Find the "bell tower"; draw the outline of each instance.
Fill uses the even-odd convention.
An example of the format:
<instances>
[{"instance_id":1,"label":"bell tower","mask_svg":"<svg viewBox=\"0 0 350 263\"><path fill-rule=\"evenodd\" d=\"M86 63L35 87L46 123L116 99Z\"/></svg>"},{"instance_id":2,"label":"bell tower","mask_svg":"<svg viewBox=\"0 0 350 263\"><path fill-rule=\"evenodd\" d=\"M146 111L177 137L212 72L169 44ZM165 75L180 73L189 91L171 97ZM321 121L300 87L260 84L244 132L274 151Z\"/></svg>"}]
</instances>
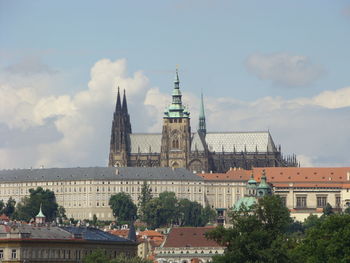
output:
<instances>
[{"instance_id":1,"label":"bell tower","mask_svg":"<svg viewBox=\"0 0 350 263\"><path fill-rule=\"evenodd\" d=\"M191 138L190 115L189 111L185 107L182 103L182 97L180 89L180 83L177 69L174 82L174 88L172 94L172 102L171 104L164 113L161 146L160 165L163 167L170 167L177 168L182 167L187 168L189 159Z\"/></svg>"}]
</instances>

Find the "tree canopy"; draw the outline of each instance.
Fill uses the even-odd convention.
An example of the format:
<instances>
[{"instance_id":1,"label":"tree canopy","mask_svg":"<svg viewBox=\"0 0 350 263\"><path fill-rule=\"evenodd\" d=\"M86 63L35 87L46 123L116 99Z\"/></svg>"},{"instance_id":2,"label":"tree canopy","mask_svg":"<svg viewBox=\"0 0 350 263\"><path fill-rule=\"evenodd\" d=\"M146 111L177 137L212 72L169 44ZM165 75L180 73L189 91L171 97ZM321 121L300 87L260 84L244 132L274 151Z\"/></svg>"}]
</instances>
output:
<instances>
[{"instance_id":1,"label":"tree canopy","mask_svg":"<svg viewBox=\"0 0 350 263\"><path fill-rule=\"evenodd\" d=\"M122 192L113 195L110 197L109 204L113 212L113 215L118 218L118 221L122 221L122 222L134 220L136 218L137 212L137 208L135 204L133 202L131 198L128 194Z\"/></svg>"},{"instance_id":2,"label":"tree canopy","mask_svg":"<svg viewBox=\"0 0 350 263\"><path fill-rule=\"evenodd\" d=\"M341 262L350 262L350 215L346 214L329 214L331 215L319 218L313 227L309 227L306 231L305 237L298 242L296 248L290 252L293 262L315 262L319 263L334 262L334 263Z\"/></svg>"},{"instance_id":3,"label":"tree canopy","mask_svg":"<svg viewBox=\"0 0 350 263\"><path fill-rule=\"evenodd\" d=\"M145 212L146 206L151 200L152 198L151 189L149 185L148 185L146 181L144 181L141 189L141 193L138 198L138 202L139 207L138 208L139 216L141 220L144 220L145 216Z\"/></svg>"},{"instance_id":4,"label":"tree canopy","mask_svg":"<svg viewBox=\"0 0 350 263\"><path fill-rule=\"evenodd\" d=\"M177 199L175 193L171 192L161 192L157 198L152 198L145 206L143 221L147 223L150 228L157 228L157 227L173 225L173 224L183 226L204 226L210 221L215 220L215 212L209 207L203 208L199 203L191 201L187 199Z\"/></svg>"},{"instance_id":5,"label":"tree canopy","mask_svg":"<svg viewBox=\"0 0 350 263\"><path fill-rule=\"evenodd\" d=\"M58 206L54 192L48 189L45 190L41 187L37 187L37 189L29 189L30 196L22 199L22 201L18 203L14 217L19 220L27 221L28 222L38 214L41 204L42 206L42 211L46 217L47 222L53 221L57 217L58 213Z\"/></svg>"},{"instance_id":6,"label":"tree canopy","mask_svg":"<svg viewBox=\"0 0 350 263\"><path fill-rule=\"evenodd\" d=\"M11 218L13 217L15 210L16 202L11 196L6 203L5 205L1 199L1 201L0 207L2 204L1 214L5 214L7 216Z\"/></svg>"},{"instance_id":7,"label":"tree canopy","mask_svg":"<svg viewBox=\"0 0 350 263\"><path fill-rule=\"evenodd\" d=\"M289 242L285 233L288 225L292 222L289 214L289 210L284 206L281 200L278 196L267 196L258 200L258 203L249 210L244 207L239 211L233 212L231 216L232 227L227 229L221 226L208 233L207 237L216 241L220 244L227 247L226 254L214 257L213 262L221 263L226 262L234 263L249 262L289 262L288 259L286 245Z\"/></svg>"}]
</instances>

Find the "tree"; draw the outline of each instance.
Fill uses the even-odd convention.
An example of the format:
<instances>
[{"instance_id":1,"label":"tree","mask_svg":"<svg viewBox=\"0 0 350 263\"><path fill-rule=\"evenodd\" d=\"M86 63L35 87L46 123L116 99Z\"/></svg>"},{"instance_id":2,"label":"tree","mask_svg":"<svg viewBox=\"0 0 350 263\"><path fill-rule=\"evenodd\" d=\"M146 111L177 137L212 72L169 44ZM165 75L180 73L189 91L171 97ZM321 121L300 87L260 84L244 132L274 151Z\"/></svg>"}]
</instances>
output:
<instances>
[{"instance_id":1,"label":"tree","mask_svg":"<svg viewBox=\"0 0 350 263\"><path fill-rule=\"evenodd\" d=\"M207 213L208 211L204 209L203 208L199 203L190 201L191 200L186 199L182 199L179 201L178 212L178 216L177 220L179 225L184 226L196 226L194 227L202 226L206 225L209 219Z\"/></svg>"},{"instance_id":2,"label":"tree","mask_svg":"<svg viewBox=\"0 0 350 263\"><path fill-rule=\"evenodd\" d=\"M16 202L11 196L6 203L5 207L3 208L2 213L4 213L6 216L11 217L13 216L15 211Z\"/></svg>"},{"instance_id":3,"label":"tree","mask_svg":"<svg viewBox=\"0 0 350 263\"><path fill-rule=\"evenodd\" d=\"M106 254L104 250L100 249L93 251L92 253L84 257L83 260L84 263L108 263L109 261L109 259Z\"/></svg>"},{"instance_id":4,"label":"tree","mask_svg":"<svg viewBox=\"0 0 350 263\"><path fill-rule=\"evenodd\" d=\"M347 207L344 211L344 213L349 214L350 214L350 207Z\"/></svg>"},{"instance_id":5,"label":"tree","mask_svg":"<svg viewBox=\"0 0 350 263\"><path fill-rule=\"evenodd\" d=\"M323 214L324 216L328 216L334 214L332 206L328 203L327 203L325 207L323 209Z\"/></svg>"},{"instance_id":6,"label":"tree","mask_svg":"<svg viewBox=\"0 0 350 263\"><path fill-rule=\"evenodd\" d=\"M218 227L214 230L207 233L207 237L216 241L220 244L227 247L224 255L214 257L212 262L219 263L228 262L232 263L239 262L289 262L288 248L293 241L288 239L286 233L288 226L292 221L290 217L288 209L284 206L281 200L278 196L266 196L258 200L258 203L249 210L243 206L240 211L232 212L231 219L232 223L232 227L227 229L221 226Z\"/></svg>"},{"instance_id":7,"label":"tree","mask_svg":"<svg viewBox=\"0 0 350 263\"><path fill-rule=\"evenodd\" d=\"M148 185L146 181L144 181L141 190L141 192L138 198L139 203L139 207L138 209L141 220L144 220L145 212L146 205L150 202L152 198L151 189L149 185Z\"/></svg>"},{"instance_id":8,"label":"tree","mask_svg":"<svg viewBox=\"0 0 350 263\"><path fill-rule=\"evenodd\" d=\"M128 194L122 192L111 196L109 202L110 207L113 211L113 215L118 218L119 221L128 221L133 220L136 218L137 212L137 208L135 204L133 202L131 198Z\"/></svg>"},{"instance_id":9,"label":"tree","mask_svg":"<svg viewBox=\"0 0 350 263\"><path fill-rule=\"evenodd\" d=\"M3 214L3 209L5 206L5 205L3 201L4 200L0 200L0 215Z\"/></svg>"},{"instance_id":10,"label":"tree","mask_svg":"<svg viewBox=\"0 0 350 263\"><path fill-rule=\"evenodd\" d=\"M93 214L93 217L92 222L93 226L96 226L97 224L98 219L96 215L97 214Z\"/></svg>"},{"instance_id":11,"label":"tree","mask_svg":"<svg viewBox=\"0 0 350 263\"><path fill-rule=\"evenodd\" d=\"M150 228L156 228L162 226L167 226L172 224L177 221L178 203L175 193L171 192L161 192L158 198L154 198L149 202L147 204L145 208L144 220Z\"/></svg>"},{"instance_id":12,"label":"tree","mask_svg":"<svg viewBox=\"0 0 350 263\"><path fill-rule=\"evenodd\" d=\"M66 213L65 215L66 211L65 208L62 206L58 206L57 214L57 218L58 218L60 224L61 224L64 222L62 221L67 219Z\"/></svg>"},{"instance_id":13,"label":"tree","mask_svg":"<svg viewBox=\"0 0 350 263\"><path fill-rule=\"evenodd\" d=\"M350 215L346 214L334 214L325 217L314 227L307 229L305 238L298 242L298 246L291 252L293 262L316 262L320 263L333 262L350 262Z\"/></svg>"},{"instance_id":14,"label":"tree","mask_svg":"<svg viewBox=\"0 0 350 263\"><path fill-rule=\"evenodd\" d=\"M206 225L208 223L214 223L216 220L217 212L208 205L202 210L201 216L202 218L203 225Z\"/></svg>"},{"instance_id":15,"label":"tree","mask_svg":"<svg viewBox=\"0 0 350 263\"><path fill-rule=\"evenodd\" d=\"M23 220L28 222L37 215L41 205L42 207L42 213L46 216L46 220L50 222L54 220L57 216L58 212L58 204L57 204L54 192L48 189L45 190L41 187L37 187L37 189L29 189L30 196L23 198L21 202L18 205L16 211L16 219Z\"/></svg>"}]
</instances>

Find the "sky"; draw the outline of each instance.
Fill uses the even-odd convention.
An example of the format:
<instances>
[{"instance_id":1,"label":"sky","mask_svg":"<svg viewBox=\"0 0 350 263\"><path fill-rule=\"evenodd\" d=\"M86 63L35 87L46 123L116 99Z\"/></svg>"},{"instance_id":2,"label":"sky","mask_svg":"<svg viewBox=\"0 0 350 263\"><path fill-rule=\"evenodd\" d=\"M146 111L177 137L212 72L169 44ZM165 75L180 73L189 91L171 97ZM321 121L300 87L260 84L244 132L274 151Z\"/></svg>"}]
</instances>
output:
<instances>
[{"instance_id":1,"label":"sky","mask_svg":"<svg viewBox=\"0 0 350 263\"><path fill-rule=\"evenodd\" d=\"M175 70L178 66L184 102L190 108L192 131L198 128L199 94L203 91L208 131L270 131L276 145L281 145L283 154L296 154L302 166L350 166L350 72L350 1L302 0L284 1L273 0L229 1L222 0L134 1L54 1L38 0L34 1L0 0L0 121L0 169L47 167L107 166L111 124L116 95L117 86L126 91L133 132L161 132L163 111L170 102Z\"/></svg>"}]
</instances>

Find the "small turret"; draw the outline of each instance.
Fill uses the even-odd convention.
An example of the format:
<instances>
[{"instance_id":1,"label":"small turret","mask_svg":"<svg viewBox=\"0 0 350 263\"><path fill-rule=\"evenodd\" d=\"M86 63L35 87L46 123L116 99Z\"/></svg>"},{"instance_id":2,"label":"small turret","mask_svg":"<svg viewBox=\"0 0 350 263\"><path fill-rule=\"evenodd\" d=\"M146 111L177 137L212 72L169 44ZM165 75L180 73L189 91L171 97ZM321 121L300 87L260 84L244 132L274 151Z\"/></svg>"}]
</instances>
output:
<instances>
[{"instance_id":1,"label":"small turret","mask_svg":"<svg viewBox=\"0 0 350 263\"><path fill-rule=\"evenodd\" d=\"M271 195L272 193L270 185L267 182L266 173L264 168L262 172L261 180L257 188L257 197L262 197L266 195Z\"/></svg>"},{"instance_id":2,"label":"small turret","mask_svg":"<svg viewBox=\"0 0 350 263\"><path fill-rule=\"evenodd\" d=\"M35 223L40 224L46 223L45 222L45 220L46 218L42 211L42 204L41 202L39 211L35 218Z\"/></svg>"}]
</instances>

